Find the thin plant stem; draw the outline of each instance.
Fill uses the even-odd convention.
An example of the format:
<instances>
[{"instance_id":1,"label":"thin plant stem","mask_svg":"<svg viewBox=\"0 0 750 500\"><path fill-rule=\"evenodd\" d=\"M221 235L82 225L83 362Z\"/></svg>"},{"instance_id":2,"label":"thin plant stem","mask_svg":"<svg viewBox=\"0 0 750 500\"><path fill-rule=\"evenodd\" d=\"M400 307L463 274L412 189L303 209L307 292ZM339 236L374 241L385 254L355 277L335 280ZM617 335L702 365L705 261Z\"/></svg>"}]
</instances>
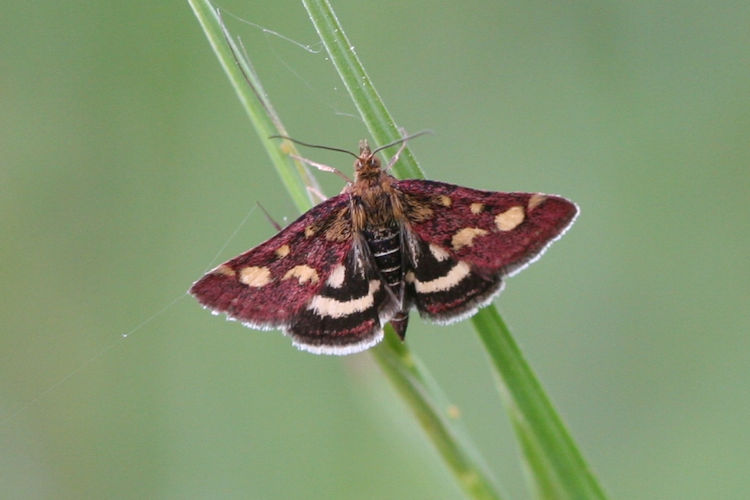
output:
<instances>
[{"instance_id":1,"label":"thin plant stem","mask_svg":"<svg viewBox=\"0 0 750 500\"><path fill-rule=\"evenodd\" d=\"M464 492L471 497L482 500L501 499L499 491L482 465L475 447L469 440L461 422L451 411L451 406L423 365L396 336L389 328L382 344L371 351L387 377L410 408L429 438L445 460ZM306 180L290 164L286 156L296 154L290 141L279 142L268 140L271 135L286 135L284 128L261 85L257 75L247 61L236 55L240 53L237 46L227 34L217 10L206 0L188 0L213 48L259 135L271 159L300 211L310 209ZM385 144L399 138L397 131L389 140L382 140L381 136L374 136L379 143Z\"/></svg>"},{"instance_id":2,"label":"thin plant stem","mask_svg":"<svg viewBox=\"0 0 750 500\"><path fill-rule=\"evenodd\" d=\"M500 391L508 407L531 476L536 494L545 498L604 499L605 495L528 364L525 360L495 307L491 305L475 315L472 321L488 354ZM389 113L357 55L354 46L348 39L328 0L302 0L334 66L376 143L385 144L399 137L399 131L395 121ZM407 146L399 162L393 169L396 174L416 178L423 178L422 172Z\"/></svg>"}]
</instances>

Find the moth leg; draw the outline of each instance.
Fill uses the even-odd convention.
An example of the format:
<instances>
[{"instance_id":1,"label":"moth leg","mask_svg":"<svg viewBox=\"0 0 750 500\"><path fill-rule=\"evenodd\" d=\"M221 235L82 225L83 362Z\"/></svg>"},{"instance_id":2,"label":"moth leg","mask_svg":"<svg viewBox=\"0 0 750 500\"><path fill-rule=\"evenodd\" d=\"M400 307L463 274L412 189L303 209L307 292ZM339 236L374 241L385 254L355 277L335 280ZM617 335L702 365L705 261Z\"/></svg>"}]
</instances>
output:
<instances>
[{"instance_id":1,"label":"moth leg","mask_svg":"<svg viewBox=\"0 0 750 500\"><path fill-rule=\"evenodd\" d=\"M319 163L295 154L289 154L289 156L295 159L318 169L325 172L333 173L339 176L349 183L351 184L353 181L341 171L334 167Z\"/></svg>"},{"instance_id":2,"label":"moth leg","mask_svg":"<svg viewBox=\"0 0 750 500\"><path fill-rule=\"evenodd\" d=\"M389 161L385 169L386 172L389 171L398 160L406 145L407 140L403 140L397 151L394 155ZM399 129L400 134L404 138L408 137L407 136L405 128L401 127Z\"/></svg>"},{"instance_id":3,"label":"moth leg","mask_svg":"<svg viewBox=\"0 0 750 500\"><path fill-rule=\"evenodd\" d=\"M328 199L321 191L316 188L312 186L306 186L307 191L313 196L317 197L319 200L319 202L323 202L327 200Z\"/></svg>"},{"instance_id":4,"label":"moth leg","mask_svg":"<svg viewBox=\"0 0 750 500\"><path fill-rule=\"evenodd\" d=\"M265 208L260 202L256 202L256 205L262 210L270 224L275 228L277 232L282 230L282 228L280 224L272 218L268 211Z\"/></svg>"}]
</instances>

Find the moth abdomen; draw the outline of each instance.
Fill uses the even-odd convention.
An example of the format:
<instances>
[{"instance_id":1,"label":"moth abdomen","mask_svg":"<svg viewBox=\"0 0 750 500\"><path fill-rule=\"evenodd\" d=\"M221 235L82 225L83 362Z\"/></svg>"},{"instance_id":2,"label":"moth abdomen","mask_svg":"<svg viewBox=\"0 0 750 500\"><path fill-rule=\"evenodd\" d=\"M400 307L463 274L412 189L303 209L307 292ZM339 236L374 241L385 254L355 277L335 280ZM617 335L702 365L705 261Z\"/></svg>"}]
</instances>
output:
<instances>
[{"instance_id":1,"label":"moth abdomen","mask_svg":"<svg viewBox=\"0 0 750 500\"><path fill-rule=\"evenodd\" d=\"M382 275L383 279L394 292L398 291L402 282L403 273L401 249L400 230L398 226L391 226L375 230L364 230L364 236L376 266Z\"/></svg>"}]
</instances>

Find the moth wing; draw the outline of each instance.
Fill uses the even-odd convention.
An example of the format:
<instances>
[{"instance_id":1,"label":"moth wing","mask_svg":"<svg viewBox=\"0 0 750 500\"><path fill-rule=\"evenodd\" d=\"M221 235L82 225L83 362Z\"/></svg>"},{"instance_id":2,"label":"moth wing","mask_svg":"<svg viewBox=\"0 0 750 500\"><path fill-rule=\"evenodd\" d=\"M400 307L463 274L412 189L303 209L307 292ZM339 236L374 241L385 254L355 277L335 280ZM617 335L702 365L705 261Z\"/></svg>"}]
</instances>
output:
<instances>
[{"instance_id":1,"label":"moth wing","mask_svg":"<svg viewBox=\"0 0 750 500\"><path fill-rule=\"evenodd\" d=\"M563 234L577 216L578 207L562 197L535 193L503 193L477 190L439 182L420 180L398 181L397 187L401 194L404 213L409 223L411 264L406 281L420 314L436 321L452 321L471 315L502 290L502 277L518 272L539 257L549 245Z\"/></svg>"},{"instance_id":2,"label":"moth wing","mask_svg":"<svg viewBox=\"0 0 750 500\"><path fill-rule=\"evenodd\" d=\"M202 305L216 313L224 313L231 319L238 320L253 328L268 329L287 326L323 285L337 264L343 262L352 245L348 196L338 195L314 207L268 240L218 266L193 284L190 291Z\"/></svg>"},{"instance_id":3,"label":"moth wing","mask_svg":"<svg viewBox=\"0 0 750 500\"><path fill-rule=\"evenodd\" d=\"M409 263L405 276L407 304L416 307L422 317L441 323L449 323L473 315L477 309L490 301L503 288L502 275L498 273L491 274L479 272L466 261L456 259L448 252L434 244L429 243L414 234L409 233Z\"/></svg>"},{"instance_id":4,"label":"moth wing","mask_svg":"<svg viewBox=\"0 0 750 500\"><path fill-rule=\"evenodd\" d=\"M216 313L225 313L229 319L237 320L250 327L261 329L281 328L291 336L296 347L316 353L345 354L360 351L375 344L382 338L381 315L388 315L388 298L361 249L361 244L351 231L351 217L348 195L342 194L317 205L267 241L218 266L193 284L190 291L202 305Z\"/></svg>"},{"instance_id":5,"label":"moth wing","mask_svg":"<svg viewBox=\"0 0 750 500\"><path fill-rule=\"evenodd\" d=\"M297 347L314 353L343 355L358 352L377 344L383 337L382 325L392 317L399 305L387 288L374 265L366 244L359 236L355 236L352 248L342 262L336 266L322 287L317 290L305 309L299 312L287 329Z\"/></svg>"}]
</instances>

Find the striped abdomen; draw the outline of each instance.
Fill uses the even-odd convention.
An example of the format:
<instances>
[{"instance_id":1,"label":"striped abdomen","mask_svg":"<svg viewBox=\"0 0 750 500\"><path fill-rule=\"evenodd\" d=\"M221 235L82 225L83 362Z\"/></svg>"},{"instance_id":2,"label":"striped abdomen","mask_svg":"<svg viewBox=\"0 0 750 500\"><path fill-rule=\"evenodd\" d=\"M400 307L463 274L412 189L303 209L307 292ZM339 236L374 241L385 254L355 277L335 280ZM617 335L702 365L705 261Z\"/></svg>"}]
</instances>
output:
<instances>
[{"instance_id":1,"label":"striped abdomen","mask_svg":"<svg viewBox=\"0 0 750 500\"><path fill-rule=\"evenodd\" d=\"M403 276L401 231L399 225L394 225L383 228L367 230L363 232L376 266L380 272L383 280L388 286L398 300L402 300L404 281ZM408 311L399 310L389 321L398 335L403 339L408 321Z\"/></svg>"}]
</instances>

